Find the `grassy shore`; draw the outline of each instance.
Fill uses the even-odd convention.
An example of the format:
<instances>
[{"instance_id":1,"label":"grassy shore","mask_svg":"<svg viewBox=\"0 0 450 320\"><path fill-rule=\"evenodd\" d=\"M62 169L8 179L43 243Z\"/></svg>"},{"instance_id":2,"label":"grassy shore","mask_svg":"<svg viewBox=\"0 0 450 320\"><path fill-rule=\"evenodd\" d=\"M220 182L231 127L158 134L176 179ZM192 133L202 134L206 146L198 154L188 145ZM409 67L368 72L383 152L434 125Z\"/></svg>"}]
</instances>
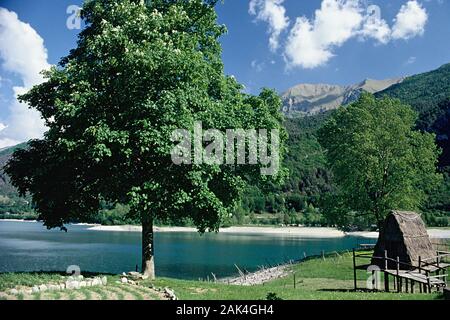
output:
<instances>
[{"instance_id":1,"label":"grassy shore","mask_svg":"<svg viewBox=\"0 0 450 320\"><path fill-rule=\"evenodd\" d=\"M292 266L290 275L264 284L250 287L236 286L209 282L187 281L163 278L153 282L157 285L170 287L176 292L180 299L191 300L226 299L265 299L269 293L275 293L277 297L287 300L428 300L441 299L442 297L439 293L427 294L419 294L372 292L362 290L355 292L353 288L353 278L352 257L350 253L328 255L323 258L316 258ZM361 271L358 275L358 288L365 288L368 274ZM294 273L296 282L294 288Z\"/></svg>"},{"instance_id":2,"label":"grassy shore","mask_svg":"<svg viewBox=\"0 0 450 320\"><path fill-rule=\"evenodd\" d=\"M126 285L118 283L121 276L108 275L108 285L104 287L92 288L84 288L80 290L70 290L41 294L36 294L30 297L15 297L25 299L138 299L157 299L158 295L154 292L149 291L149 288L171 288L180 300L204 300L213 299L236 300L244 299L253 300L265 300L270 292L282 299L304 300L427 300L442 299L442 295L438 293L427 294L387 293L383 292L353 291L353 274L351 254L347 253L339 254L335 253L321 258L316 258L290 266L290 275L261 285L251 286L241 286L210 282L181 280L165 278L159 278L154 281L143 280L137 285ZM0 292L6 292L10 289L22 286L30 287L38 284L61 281L62 275L57 273L10 273L8 274L0 274ZM367 273L358 272L358 285L361 289L366 287Z\"/></svg>"}]
</instances>

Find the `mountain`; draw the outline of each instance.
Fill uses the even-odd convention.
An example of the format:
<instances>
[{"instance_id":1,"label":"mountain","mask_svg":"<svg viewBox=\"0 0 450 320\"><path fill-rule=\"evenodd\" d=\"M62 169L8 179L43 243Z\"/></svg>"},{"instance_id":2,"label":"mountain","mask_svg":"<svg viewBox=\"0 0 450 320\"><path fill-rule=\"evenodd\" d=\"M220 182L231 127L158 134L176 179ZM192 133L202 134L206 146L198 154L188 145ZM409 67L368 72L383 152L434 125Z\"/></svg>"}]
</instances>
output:
<instances>
[{"instance_id":1,"label":"mountain","mask_svg":"<svg viewBox=\"0 0 450 320\"><path fill-rule=\"evenodd\" d=\"M399 99L403 102L410 105L413 109L417 111L419 116L417 123L417 129L435 133L437 138L437 143L443 150L440 160L440 167L450 167L450 64L446 64L435 70L405 78L403 82L392 86L383 91L377 93L376 96L380 97L384 95Z\"/></svg>"},{"instance_id":2,"label":"mountain","mask_svg":"<svg viewBox=\"0 0 450 320\"><path fill-rule=\"evenodd\" d=\"M439 162L439 168L444 174L444 182L439 189L430 194L430 198L422 209L423 216L428 226L450 226L450 220L450 71L450 64L446 64L435 70L405 78L401 81L375 93L376 97L388 96L399 99L404 103L409 105L418 113L418 119L416 125L417 129L436 134L436 142L442 150ZM323 151L316 138L317 131L334 112L328 111L305 117L288 117L285 122L289 135L288 145L289 153L285 162L290 171L290 175L284 188L287 199L297 197L315 206L319 197L331 187L332 176L324 162ZM309 87L309 93L318 92ZM366 88L370 87L370 81L366 81ZM381 87L371 87L375 91Z\"/></svg>"},{"instance_id":3,"label":"mountain","mask_svg":"<svg viewBox=\"0 0 450 320\"><path fill-rule=\"evenodd\" d=\"M29 195L24 198L19 196L19 194L16 188L12 186L7 175L3 171L3 167L11 157L14 151L20 148L25 148L27 144L23 143L18 145L1 149L0 152L0 216L7 214L28 214L32 212L30 205L30 199Z\"/></svg>"},{"instance_id":4,"label":"mountain","mask_svg":"<svg viewBox=\"0 0 450 320\"><path fill-rule=\"evenodd\" d=\"M26 143L22 143L15 146L9 147L7 147L0 149L0 195L8 194L12 192L15 192L15 190L10 184L8 178L4 172L3 173L3 168L6 163L12 155L13 152L18 149L26 147ZM7 188L9 192L6 192L5 188Z\"/></svg>"},{"instance_id":5,"label":"mountain","mask_svg":"<svg viewBox=\"0 0 450 320\"><path fill-rule=\"evenodd\" d=\"M346 86L323 84L300 84L289 89L282 94L283 106L283 111L288 117L292 117L306 115L312 115L335 109L342 105L350 103L358 99L360 95L363 91L374 93L384 90L394 85L402 82L403 78L380 80L367 79L355 85Z\"/></svg>"}]
</instances>

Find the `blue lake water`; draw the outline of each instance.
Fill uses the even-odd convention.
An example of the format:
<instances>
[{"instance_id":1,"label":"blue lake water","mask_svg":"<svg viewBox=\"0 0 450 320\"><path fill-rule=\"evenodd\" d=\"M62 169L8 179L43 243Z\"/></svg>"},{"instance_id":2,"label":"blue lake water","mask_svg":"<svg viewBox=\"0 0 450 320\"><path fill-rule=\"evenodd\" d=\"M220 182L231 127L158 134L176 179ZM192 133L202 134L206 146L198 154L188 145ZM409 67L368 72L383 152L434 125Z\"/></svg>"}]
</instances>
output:
<instances>
[{"instance_id":1,"label":"blue lake water","mask_svg":"<svg viewBox=\"0 0 450 320\"><path fill-rule=\"evenodd\" d=\"M374 239L364 239L353 236L333 239L302 238L291 236L260 234L210 234L184 233L155 233L155 259L157 276L190 279L206 278L213 272L218 277L226 277L237 273L235 265L252 272L262 265L272 265L302 258L304 254L311 255L319 254L323 251L328 252L349 250L361 243L374 243ZM139 232L90 231L88 226L78 225L69 225L67 233L57 230L48 230L37 222L0 221L0 272L37 271L65 271L69 265L77 265L84 271L111 273L120 273L134 270L137 263L140 267L141 247L141 236Z\"/></svg>"}]
</instances>

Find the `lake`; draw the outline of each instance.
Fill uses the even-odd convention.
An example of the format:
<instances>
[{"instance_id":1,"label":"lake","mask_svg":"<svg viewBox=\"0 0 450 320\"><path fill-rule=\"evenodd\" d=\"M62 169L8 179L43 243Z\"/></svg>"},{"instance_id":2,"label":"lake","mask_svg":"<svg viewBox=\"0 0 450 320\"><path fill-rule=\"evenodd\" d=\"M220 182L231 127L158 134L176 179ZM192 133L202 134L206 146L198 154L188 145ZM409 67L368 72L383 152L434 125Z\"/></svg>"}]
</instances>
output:
<instances>
[{"instance_id":1,"label":"lake","mask_svg":"<svg viewBox=\"0 0 450 320\"><path fill-rule=\"evenodd\" d=\"M157 276L185 279L195 279L211 277L211 271L218 277L225 277L237 274L235 265L252 272L262 265L272 265L302 258L304 254L315 255L326 252L349 250L361 243L374 243L375 239L368 239L351 236L331 239L301 238L290 235L244 234L204 234L180 232L181 233L155 233L155 259ZM94 231L83 225L67 225L68 233L57 230L48 230L38 222L0 221L0 272L37 271L65 271L69 265L78 265L84 271L115 273L134 271L137 263L140 267L141 245L141 237L139 232Z\"/></svg>"}]
</instances>

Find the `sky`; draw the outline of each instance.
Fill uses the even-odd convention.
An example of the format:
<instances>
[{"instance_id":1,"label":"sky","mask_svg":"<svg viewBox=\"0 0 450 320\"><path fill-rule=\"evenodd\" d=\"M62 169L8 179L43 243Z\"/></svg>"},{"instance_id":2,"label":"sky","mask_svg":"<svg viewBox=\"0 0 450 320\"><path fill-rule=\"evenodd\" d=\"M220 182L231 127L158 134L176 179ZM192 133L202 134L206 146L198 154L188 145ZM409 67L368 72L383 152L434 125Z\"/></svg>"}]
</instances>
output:
<instances>
[{"instance_id":1,"label":"sky","mask_svg":"<svg viewBox=\"0 0 450 320\"><path fill-rule=\"evenodd\" d=\"M256 94L264 87L273 88L280 93L299 83L324 83L346 85L358 83L367 78L376 79L396 78L432 70L450 61L450 0L223 0L216 7L219 23L227 25L228 33L221 38L225 72L236 77L245 87L246 92ZM46 129L38 113L16 99L16 95L24 92L43 81L40 71L54 65L76 45L77 35L80 31L74 18L74 8L82 5L82 0L0 0L0 148L13 145L33 138L40 138Z\"/></svg>"}]
</instances>

